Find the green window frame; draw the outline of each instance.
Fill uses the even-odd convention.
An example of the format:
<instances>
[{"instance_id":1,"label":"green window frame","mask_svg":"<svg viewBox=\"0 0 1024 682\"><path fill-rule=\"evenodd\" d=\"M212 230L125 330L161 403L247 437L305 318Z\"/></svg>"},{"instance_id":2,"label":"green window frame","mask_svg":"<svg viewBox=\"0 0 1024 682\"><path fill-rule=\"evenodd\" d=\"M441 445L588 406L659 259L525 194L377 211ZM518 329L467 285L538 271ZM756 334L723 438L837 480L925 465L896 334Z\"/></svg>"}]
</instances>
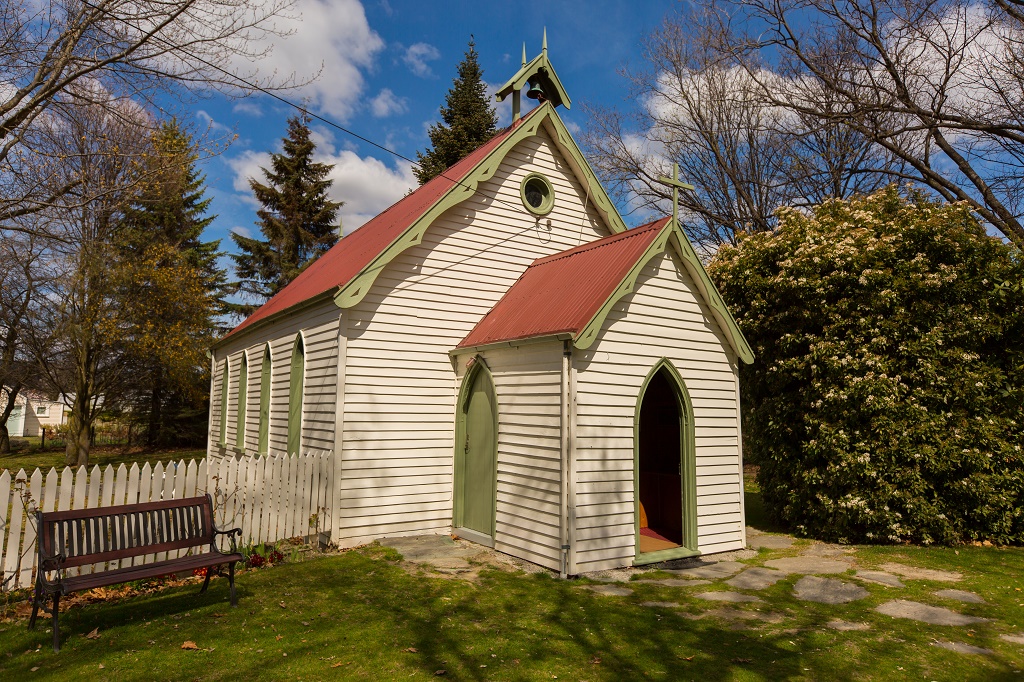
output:
<instances>
[{"instance_id":1,"label":"green window frame","mask_svg":"<svg viewBox=\"0 0 1024 682\"><path fill-rule=\"evenodd\" d=\"M226 359L222 364L220 388L220 429L219 442L221 446L226 446L227 442L227 421L229 378L229 364Z\"/></svg>"},{"instance_id":2,"label":"green window frame","mask_svg":"<svg viewBox=\"0 0 1024 682\"><path fill-rule=\"evenodd\" d=\"M289 406L288 421L288 435L287 442L288 454L296 454L300 453L301 443L302 413L303 405L305 353L301 332L297 337L292 352L290 372Z\"/></svg>"},{"instance_id":3,"label":"green window frame","mask_svg":"<svg viewBox=\"0 0 1024 682\"><path fill-rule=\"evenodd\" d=\"M239 380L238 394L236 410L236 420L235 449L239 451L244 451L245 443L248 371L247 354L243 351L240 361Z\"/></svg>"},{"instance_id":4,"label":"green window frame","mask_svg":"<svg viewBox=\"0 0 1024 682\"><path fill-rule=\"evenodd\" d=\"M520 188L521 199L525 208L536 216L544 216L551 212L555 199L555 191L549 179L542 174L534 172L527 175L523 178Z\"/></svg>"},{"instance_id":5,"label":"green window frame","mask_svg":"<svg viewBox=\"0 0 1024 682\"><path fill-rule=\"evenodd\" d=\"M263 356L260 379L260 399L258 449L258 454L267 454L269 442L270 398L272 367L271 349L267 343Z\"/></svg>"}]
</instances>

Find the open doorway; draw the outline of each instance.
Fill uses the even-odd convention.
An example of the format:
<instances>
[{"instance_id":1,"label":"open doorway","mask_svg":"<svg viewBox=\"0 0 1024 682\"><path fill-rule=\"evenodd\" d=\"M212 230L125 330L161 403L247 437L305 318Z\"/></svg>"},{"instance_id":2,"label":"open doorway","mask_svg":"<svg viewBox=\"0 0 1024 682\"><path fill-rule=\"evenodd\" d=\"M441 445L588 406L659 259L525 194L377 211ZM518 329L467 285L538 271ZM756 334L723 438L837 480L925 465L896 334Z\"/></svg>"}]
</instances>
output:
<instances>
[{"instance_id":1,"label":"open doorway","mask_svg":"<svg viewBox=\"0 0 1024 682\"><path fill-rule=\"evenodd\" d=\"M696 522L694 473L695 465L692 452L692 424L684 388L667 365L663 364L651 376L644 389L638 411L637 436L637 553L650 557L656 553L659 559L686 555L689 550L695 550Z\"/></svg>"}]
</instances>

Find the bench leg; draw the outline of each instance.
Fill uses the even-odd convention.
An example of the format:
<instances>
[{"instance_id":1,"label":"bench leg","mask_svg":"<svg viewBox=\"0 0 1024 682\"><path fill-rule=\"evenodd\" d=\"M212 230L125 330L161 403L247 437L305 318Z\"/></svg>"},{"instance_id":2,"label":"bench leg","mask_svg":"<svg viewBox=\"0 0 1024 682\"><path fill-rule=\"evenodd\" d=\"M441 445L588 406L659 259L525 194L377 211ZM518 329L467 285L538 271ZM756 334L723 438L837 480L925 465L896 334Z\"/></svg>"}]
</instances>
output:
<instances>
[{"instance_id":1,"label":"bench leg","mask_svg":"<svg viewBox=\"0 0 1024 682\"><path fill-rule=\"evenodd\" d=\"M42 597L42 584L38 577L37 578L33 596L33 603L29 626L29 630L34 630Z\"/></svg>"},{"instance_id":2,"label":"bench leg","mask_svg":"<svg viewBox=\"0 0 1024 682\"><path fill-rule=\"evenodd\" d=\"M232 607L237 607L237 598L234 580L235 566L235 562L231 562L229 565L229 579L230 601Z\"/></svg>"},{"instance_id":3,"label":"bench leg","mask_svg":"<svg viewBox=\"0 0 1024 682\"><path fill-rule=\"evenodd\" d=\"M53 649L55 653L59 652L60 648L59 623L59 605L60 593L54 593L53 598L53 612L52 616L53 630Z\"/></svg>"},{"instance_id":4,"label":"bench leg","mask_svg":"<svg viewBox=\"0 0 1024 682\"><path fill-rule=\"evenodd\" d=\"M199 594L205 593L207 589L210 582L212 571L212 567L207 567L205 579L202 587Z\"/></svg>"}]
</instances>

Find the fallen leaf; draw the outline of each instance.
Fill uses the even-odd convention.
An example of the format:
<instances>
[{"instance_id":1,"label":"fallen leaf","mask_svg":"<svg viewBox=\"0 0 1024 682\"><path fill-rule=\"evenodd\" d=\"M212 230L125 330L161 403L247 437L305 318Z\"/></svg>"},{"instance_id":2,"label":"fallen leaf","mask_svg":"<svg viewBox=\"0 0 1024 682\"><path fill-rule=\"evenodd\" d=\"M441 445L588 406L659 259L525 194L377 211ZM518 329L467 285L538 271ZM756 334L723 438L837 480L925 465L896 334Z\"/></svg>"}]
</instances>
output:
<instances>
[{"instance_id":1,"label":"fallen leaf","mask_svg":"<svg viewBox=\"0 0 1024 682\"><path fill-rule=\"evenodd\" d=\"M591 660L591 664L600 664L601 662L601 658L597 656L593 656Z\"/></svg>"},{"instance_id":2,"label":"fallen leaf","mask_svg":"<svg viewBox=\"0 0 1024 682\"><path fill-rule=\"evenodd\" d=\"M447 671L442 669L438 670L436 670L434 674L436 676L442 676L446 675Z\"/></svg>"},{"instance_id":3,"label":"fallen leaf","mask_svg":"<svg viewBox=\"0 0 1024 682\"><path fill-rule=\"evenodd\" d=\"M694 659L695 655L690 655L692 656L684 657L678 657L681 658L683 660L687 661L691 661Z\"/></svg>"},{"instance_id":4,"label":"fallen leaf","mask_svg":"<svg viewBox=\"0 0 1024 682\"><path fill-rule=\"evenodd\" d=\"M283 608L287 608L286 605L287 604L283 601L282 600L279 604L280 607Z\"/></svg>"},{"instance_id":5,"label":"fallen leaf","mask_svg":"<svg viewBox=\"0 0 1024 682\"><path fill-rule=\"evenodd\" d=\"M219 613L214 613L213 612L212 617L216 618L220 618L226 616L226 614L225 613L221 613L217 612Z\"/></svg>"},{"instance_id":6,"label":"fallen leaf","mask_svg":"<svg viewBox=\"0 0 1024 682\"><path fill-rule=\"evenodd\" d=\"M100 669L105 669L105 666L103 664L99 664L98 667Z\"/></svg>"},{"instance_id":7,"label":"fallen leaf","mask_svg":"<svg viewBox=\"0 0 1024 682\"><path fill-rule=\"evenodd\" d=\"M414 647L409 647L405 649L403 649L404 652L411 653L416 653L419 651Z\"/></svg>"},{"instance_id":8,"label":"fallen leaf","mask_svg":"<svg viewBox=\"0 0 1024 682\"><path fill-rule=\"evenodd\" d=\"M276 641L280 641L284 637L281 635L276 635Z\"/></svg>"},{"instance_id":9,"label":"fallen leaf","mask_svg":"<svg viewBox=\"0 0 1024 682\"><path fill-rule=\"evenodd\" d=\"M88 639L97 639L100 637L98 628L96 628L90 632L86 635L84 636Z\"/></svg>"},{"instance_id":10,"label":"fallen leaf","mask_svg":"<svg viewBox=\"0 0 1024 682\"><path fill-rule=\"evenodd\" d=\"M309 622L305 621L301 621L301 624L304 626L308 627L310 624Z\"/></svg>"},{"instance_id":11,"label":"fallen leaf","mask_svg":"<svg viewBox=\"0 0 1024 682\"><path fill-rule=\"evenodd\" d=\"M329 667L333 668L337 668L343 666L344 664L343 662L340 662L333 664Z\"/></svg>"},{"instance_id":12,"label":"fallen leaf","mask_svg":"<svg viewBox=\"0 0 1024 682\"><path fill-rule=\"evenodd\" d=\"M198 647L196 643L190 640L188 640L181 645L181 649L186 650L198 650Z\"/></svg>"},{"instance_id":13,"label":"fallen leaf","mask_svg":"<svg viewBox=\"0 0 1024 682\"><path fill-rule=\"evenodd\" d=\"M40 668L37 666L30 669L31 672L35 672L39 670Z\"/></svg>"}]
</instances>

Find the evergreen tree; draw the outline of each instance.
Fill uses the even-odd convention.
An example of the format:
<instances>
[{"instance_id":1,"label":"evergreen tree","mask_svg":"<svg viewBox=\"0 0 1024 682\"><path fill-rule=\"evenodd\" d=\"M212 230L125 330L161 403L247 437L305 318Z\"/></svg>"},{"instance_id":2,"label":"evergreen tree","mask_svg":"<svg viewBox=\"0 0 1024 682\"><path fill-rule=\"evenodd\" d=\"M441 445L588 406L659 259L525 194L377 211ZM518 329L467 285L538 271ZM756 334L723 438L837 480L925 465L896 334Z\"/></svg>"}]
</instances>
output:
<instances>
[{"instance_id":1,"label":"evergreen tree","mask_svg":"<svg viewBox=\"0 0 1024 682\"><path fill-rule=\"evenodd\" d=\"M333 246L340 237L340 226L337 222L337 211L344 203L331 201L327 193L332 183L328 175L334 166L312 161L316 145L311 138L308 114L289 118L287 135L283 141L283 152L272 154L271 169L262 168L267 184L249 178L250 186L263 207L257 213L263 240L231 234L241 253L232 256L239 279L238 288L247 297L254 300L253 304L235 304L231 307L237 312L248 315L292 281L311 263Z\"/></svg>"},{"instance_id":2,"label":"evergreen tree","mask_svg":"<svg viewBox=\"0 0 1024 682\"><path fill-rule=\"evenodd\" d=\"M446 106L441 108L442 123L432 124L429 133L432 148L417 154L418 168L413 169L421 185L439 175L487 141L496 133L497 116L486 95L483 72L479 65L475 44L471 39L463 60L458 66L458 74L446 96Z\"/></svg>"},{"instance_id":3,"label":"evergreen tree","mask_svg":"<svg viewBox=\"0 0 1024 682\"><path fill-rule=\"evenodd\" d=\"M133 331L128 335L126 361L132 363L137 388L133 396L132 414L145 422L147 445L182 443L181 435L196 427L197 416L206 414L207 365L202 357L216 331L216 314L224 312L223 298L227 292L226 271L218 265L220 240L202 241L202 234L217 216L206 215L212 199L205 197L205 178L197 169L198 151L189 134L173 120L162 124L154 135L144 165L143 181L125 214L117 235L118 248L124 261L122 315Z\"/></svg>"}]
</instances>

